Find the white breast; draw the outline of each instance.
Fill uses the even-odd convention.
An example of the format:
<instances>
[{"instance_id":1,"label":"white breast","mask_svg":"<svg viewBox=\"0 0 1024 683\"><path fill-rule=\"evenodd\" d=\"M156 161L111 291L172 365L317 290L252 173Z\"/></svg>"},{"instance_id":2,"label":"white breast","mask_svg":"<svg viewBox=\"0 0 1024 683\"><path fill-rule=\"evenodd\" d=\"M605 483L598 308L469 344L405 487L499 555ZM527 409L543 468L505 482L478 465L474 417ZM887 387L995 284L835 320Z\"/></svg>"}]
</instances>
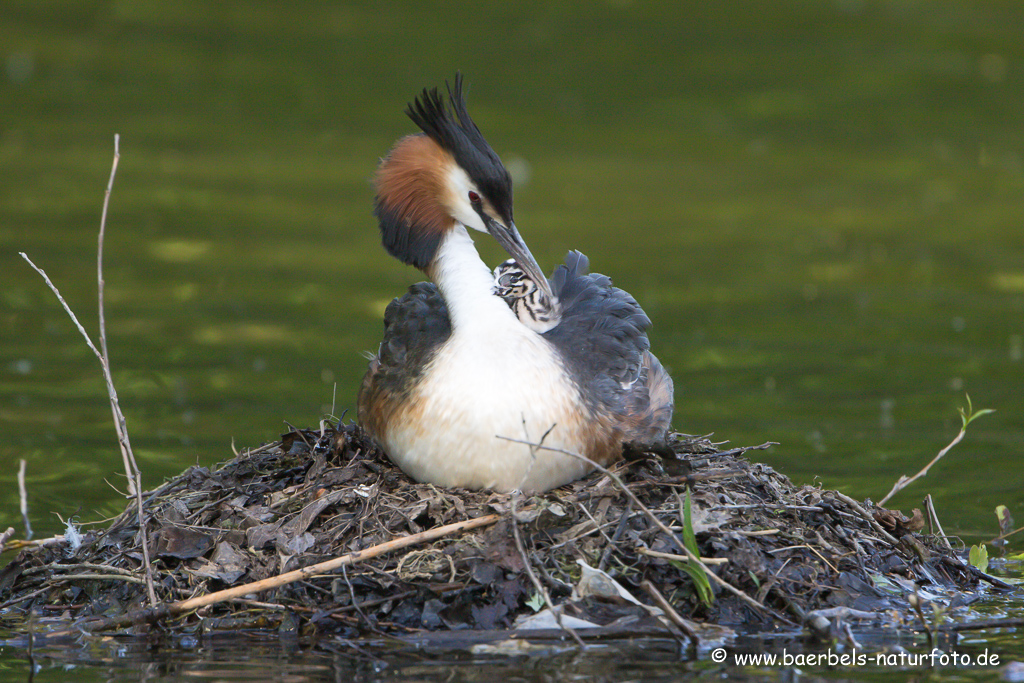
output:
<instances>
[{"instance_id":1,"label":"white breast","mask_svg":"<svg viewBox=\"0 0 1024 683\"><path fill-rule=\"evenodd\" d=\"M442 485L506 490L542 491L577 479L591 468L578 458L513 442L499 437L525 440L581 454L586 442L584 431L588 422L578 391L566 377L552 347L543 339L513 318L513 323L499 336L482 340L476 335L454 333L434 359L409 402L415 408L407 412L407 421L389 426L385 448L398 465L413 478Z\"/></svg>"},{"instance_id":2,"label":"white breast","mask_svg":"<svg viewBox=\"0 0 1024 683\"><path fill-rule=\"evenodd\" d=\"M447 304L453 332L424 370L409 396L378 437L391 459L413 478L441 485L507 490L543 491L579 478L591 469L588 464L572 456L515 443L499 437L514 438L587 455L588 431L594 426L573 380L567 375L556 350L542 337L519 321L504 300L492 294L493 279L464 227L457 226L443 240L432 268L432 276Z\"/></svg>"}]
</instances>

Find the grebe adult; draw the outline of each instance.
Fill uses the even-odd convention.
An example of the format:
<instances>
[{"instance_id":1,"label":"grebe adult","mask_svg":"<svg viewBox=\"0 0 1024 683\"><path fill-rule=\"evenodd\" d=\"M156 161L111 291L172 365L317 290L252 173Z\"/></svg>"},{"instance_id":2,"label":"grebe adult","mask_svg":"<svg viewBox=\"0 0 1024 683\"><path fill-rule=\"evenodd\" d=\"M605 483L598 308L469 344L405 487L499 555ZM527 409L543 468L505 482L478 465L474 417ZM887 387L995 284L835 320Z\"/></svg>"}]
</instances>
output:
<instances>
[{"instance_id":1,"label":"grebe adult","mask_svg":"<svg viewBox=\"0 0 1024 683\"><path fill-rule=\"evenodd\" d=\"M417 283L385 309L384 338L370 364L359 394L358 413L361 424L400 468L417 481L476 489L544 491L577 479L593 468L572 455L509 441L517 439L580 455L605 465L621 456L623 442L663 439L672 415L672 380L649 350L649 320L635 300L603 276L586 274L587 258L573 251L548 281L513 224L512 179L467 112L460 76L448 87L448 106L436 89L424 90L405 112L423 132L401 138L377 169L375 210L385 249L400 261L423 270L432 283ZM469 230L490 233L513 259L519 283L530 289L527 295L504 291L476 251ZM528 322L513 308L531 311Z\"/></svg>"}]
</instances>

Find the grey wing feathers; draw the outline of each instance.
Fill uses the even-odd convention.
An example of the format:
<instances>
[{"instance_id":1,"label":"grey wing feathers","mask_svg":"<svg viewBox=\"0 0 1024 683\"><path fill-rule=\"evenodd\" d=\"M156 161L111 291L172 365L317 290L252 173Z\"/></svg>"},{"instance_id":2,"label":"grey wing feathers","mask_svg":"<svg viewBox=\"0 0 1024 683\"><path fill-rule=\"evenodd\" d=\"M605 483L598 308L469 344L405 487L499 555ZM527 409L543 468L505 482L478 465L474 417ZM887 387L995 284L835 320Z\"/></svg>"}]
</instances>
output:
<instances>
[{"instance_id":1,"label":"grey wing feathers","mask_svg":"<svg viewBox=\"0 0 1024 683\"><path fill-rule=\"evenodd\" d=\"M648 351L644 353L644 371L646 375L647 392L634 391L629 394L627 412L631 417L629 434L625 440L647 443L663 441L670 426L674 407L674 386L670 375L657 358Z\"/></svg>"},{"instance_id":2,"label":"grey wing feathers","mask_svg":"<svg viewBox=\"0 0 1024 683\"><path fill-rule=\"evenodd\" d=\"M578 251L570 251L563 264L557 267L549 282L562 307L562 321L543 335L559 349L568 365L574 369L573 375L585 384L583 394L599 411L612 413L627 432L626 440L651 441L663 437L671 419L672 405L672 380L651 353L647 332L652 323L632 295L615 287L607 276L588 273L589 259Z\"/></svg>"},{"instance_id":3,"label":"grey wing feathers","mask_svg":"<svg viewBox=\"0 0 1024 683\"><path fill-rule=\"evenodd\" d=\"M573 251L567 255L564 265L558 266L549 282L562 307L562 318L559 325L544 334L582 374L596 374L609 378L620 384L630 384L638 378L642 364L642 354L650 348L646 332L652 323L632 296L620 289L613 287L610 278L604 275L587 273L588 259L581 253Z\"/></svg>"},{"instance_id":4,"label":"grey wing feathers","mask_svg":"<svg viewBox=\"0 0 1024 683\"><path fill-rule=\"evenodd\" d=\"M399 391L405 387L396 385L399 379L405 384L418 377L429 361L435 350L451 335L451 324L445 303L434 283L421 282L412 285L406 294L393 300L386 308L384 318L384 336L375 360L377 366L376 371L384 375L379 378L392 391Z\"/></svg>"}]
</instances>

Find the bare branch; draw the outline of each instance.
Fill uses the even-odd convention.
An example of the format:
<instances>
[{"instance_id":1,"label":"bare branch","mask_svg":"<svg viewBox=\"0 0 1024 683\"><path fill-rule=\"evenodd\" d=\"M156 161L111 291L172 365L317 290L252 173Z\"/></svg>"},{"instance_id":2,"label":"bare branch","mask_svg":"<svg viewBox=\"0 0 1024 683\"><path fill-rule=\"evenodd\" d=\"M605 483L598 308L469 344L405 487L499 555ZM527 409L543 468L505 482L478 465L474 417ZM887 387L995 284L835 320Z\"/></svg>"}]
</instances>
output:
<instances>
[{"instance_id":1,"label":"bare branch","mask_svg":"<svg viewBox=\"0 0 1024 683\"><path fill-rule=\"evenodd\" d=\"M64 309L78 329L89 347L100 361L103 362L103 356L93 343L90 337L56 287L45 272L39 267L23 252L19 252L20 256L41 276L62 305Z\"/></svg>"},{"instance_id":2,"label":"bare branch","mask_svg":"<svg viewBox=\"0 0 1024 683\"><path fill-rule=\"evenodd\" d=\"M28 516L27 491L25 480L26 468L26 460L21 459L20 462L18 474L19 496L20 500L20 508L26 532L26 540L31 540L33 534Z\"/></svg>"},{"instance_id":3,"label":"bare branch","mask_svg":"<svg viewBox=\"0 0 1024 683\"><path fill-rule=\"evenodd\" d=\"M104 293L105 295L105 281L103 275L103 257L106 220L114 181L119 162L119 135L115 135L114 143L115 148L110 177L105 193L101 216L100 228L98 237L97 264L100 358L108 388L115 428L118 438L128 482L128 493L133 496L142 483L135 481L135 475L138 471L131 448L124 416L119 407L119 401L112 381L106 335Z\"/></svg>"},{"instance_id":4,"label":"bare branch","mask_svg":"<svg viewBox=\"0 0 1024 683\"><path fill-rule=\"evenodd\" d=\"M974 419L996 411L992 409L982 409L975 412L968 394L967 399L967 408L958 408L962 419L962 428L955 438L945 447L926 465L916 474L910 477L905 475L901 476L887 495L876 504L882 508L894 495L918 479L926 475L932 466L942 458L956 445L964 438L968 426Z\"/></svg>"},{"instance_id":5,"label":"bare branch","mask_svg":"<svg viewBox=\"0 0 1024 683\"><path fill-rule=\"evenodd\" d=\"M215 604L266 591L364 561L392 551L492 524L500 520L500 515L493 514L431 529L422 532L398 538L313 565L280 574L276 576L237 586L182 601L162 604L153 609L139 610L113 618L82 623L84 629L94 632L108 630L143 621L155 621ZM64 635L65 632L48 634L52 636Z\"/></svg>"},{"instance_id":6,"label":"bare branch","mask_svg":"<svg viewBox=\"0 0 1024 683\"><path fill-rule=\"evenodd\" d=\"M111 194L120 156L119 149L119 135L114 136L114 155L110 176L104 198L98 240L97 265L100 344L102 351L96 348L88 334L60 293L44 271L33 263L25 253L19 253L41 276L56 296L100 362L108 392L114 424L128 482L128 496L135 495L139 522L140 545L143 551L147 585L151 607L157 605L146 531L147 525L142 496L141 472L138 466L131 447L124 415L120 408L117 393L113 382L106 339L104 300L103 255L106 222Z\"/></svg>"}]
</instances>

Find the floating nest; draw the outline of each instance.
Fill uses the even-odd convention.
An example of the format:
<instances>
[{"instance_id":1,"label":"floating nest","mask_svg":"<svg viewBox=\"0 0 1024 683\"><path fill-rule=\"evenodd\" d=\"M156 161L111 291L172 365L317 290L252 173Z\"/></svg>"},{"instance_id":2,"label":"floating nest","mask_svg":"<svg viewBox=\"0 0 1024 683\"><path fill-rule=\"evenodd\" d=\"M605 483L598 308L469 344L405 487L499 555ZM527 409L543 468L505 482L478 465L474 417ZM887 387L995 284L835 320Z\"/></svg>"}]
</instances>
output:
<instances>
[{"instance_id":1,"label":"floating nest","mask_svg":"<svg viewBox=\"0 0 1024 683\"><path fill-rule=\"evenodd\" d=\"M922 522L818 487L797 486L767 465L748 462L743 453L768 446L721 450L707 439L675 434L659 449L630 446L612 471L599 473L539 496L447 489L411 482L356 425L325 427L293 431L275 443L250 450L215 468L194 467L143 496L155 606L149 594L135 502L103 530L67 534L25 547L0 573L0 622L17 631L30 621L38 635L85 631L207 633L253 629L357 637L379 635L425 638L455 631L480 634L526 633L579 639L640 634L699 638L722 637L738 627L766 630L809 626L821 635L833 635L853 618L875 626L899 624L921 613L910 606L922 586L933 596L969 593L982 581L1000 583L960 560L942 536L921 533ZM699 553L703 566L687 560L687 546Z\"/></svg>"}]
</instances>

